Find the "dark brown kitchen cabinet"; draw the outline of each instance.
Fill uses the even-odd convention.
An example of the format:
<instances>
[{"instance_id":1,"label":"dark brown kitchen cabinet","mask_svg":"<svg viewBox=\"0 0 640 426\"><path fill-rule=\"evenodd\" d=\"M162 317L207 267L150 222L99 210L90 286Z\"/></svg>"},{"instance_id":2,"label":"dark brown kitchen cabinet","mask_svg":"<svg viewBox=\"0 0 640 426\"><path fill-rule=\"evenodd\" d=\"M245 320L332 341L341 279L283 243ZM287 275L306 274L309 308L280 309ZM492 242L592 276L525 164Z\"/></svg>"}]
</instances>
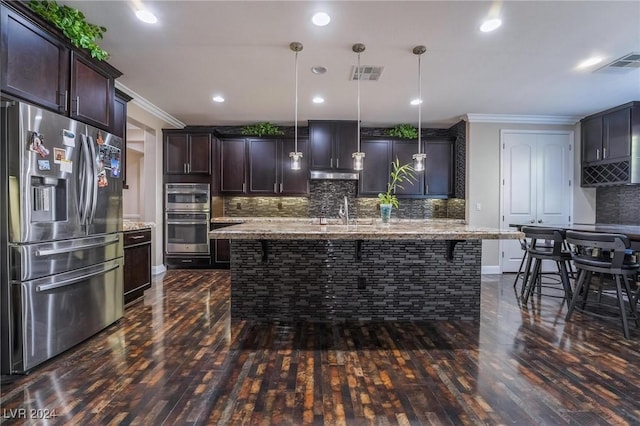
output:
<instances>
[{"instance_id":1,"label":"dark brown kitchen cabinet","mask_svg":"<svg viewBox=\"0 0 640 426\"><path fill-rule=\"evenodd\" d=\"M454 180L453 171L453 153L454 145L449 141L444 140L442 141L427 141L425 149L427 156L425 164L425 195L429 197L440 198L448 198L453 192L453 184Z\"/></svg>"},{"instance_id":2,"label":"dark brown kitchen cabinet","mask_svg":"<svg viewBox=\"0 0 640 426\"><path fill-rule=\"evenodd\" d=\"M166 133L165 140L165 174L178 175L211 175L212 135L209 133L194 133L186 132L184 133Z\"/></svg>"},{"instance_id":3,"label":"dark brown kitchen cabinet","mask_svg":"<svg viewBox=\"0 0 640 426\"><path fill-rule=\"evenodd\" d=\"M398 187L396 193L399 198L448 198L453 192L453 143L447 140L432 140L423 142L422 152L427 154L425 166L426 171L413 173L415 178L411 183L405 180L402 184L402 188ZM360 176L359 191L359 196L373 196L385 191L390 177L391 167L391 162L398 159L401 166L408 163L413 166L413 154L417 153L417 140L386 140L366 139L361 142L362 148L366 155L365 160L365 166Z\"/></svg>"},{"instance_id":4,"label":"dark brown kitchen cabinet","mask_svg":"<svg viewBox=\"0 0 640 426\"><path fill-rule=\"evenodd\" d=\"M359 194L377 196L377 194L386 191L391 169L391 151L392 141L388 140L361 140L361 148L365 155L365 166L360 173L359 186Z\"/></svg>"},{"instance_id":5,"label":"dark brown kitchen cabinet","mask_svg":"<svg viewBox=\"0 0 640 426\"><path fill-rule=\"evenodd\" d=\"M357 151L357 121L333 120L309 120L310 164L310 169L352 169L352 153Z\"/></svg>"},{"instance_id":6,"label":"dark brown kitchen cabinet","mask_svg":"<svg viewBox=\"0 0 640 426\"><path fill-rule=\"evenodd\" d=\"M278 151L279 141L275 139L250 139L247 141L248 147L248 190L247 192L258 195L262 194L266 195L275 194L279 192L278 181Z\"/></svg>"},{"instance_id":7,"label":"dark brown kitchen cabinet","mask_svg":"<svg viewBox=\"0 0 640 426\"><path fill-rule=\"evenodd\" d=\"M297 150L303 154L301 161L301 166L299 170L292 170L290 166L291 162L289 155L290 152L295 152L294 139L284 139L280 141L279 164L279 195L309 195L309 158L308 149L309 143L307 139L298 139L298 143Z\"/></svg>"},{"instance_id":8,"label":"dark brown kitchen cabinet","mask_svg":"<svg viewBox=\"0 0 640 426\"><path fill-rule=\"evenodd\" d=\"M632 102L586 117L581 122L582 169L581 186L594 186L635 183L640 179L631 167L631 157L638 155L632 153L633 148L632 139L640 137L640 102Z\"/></svg>"},{"instance_id":9,"label":"dark brown kitchen cabinet","mask_svg":"<svg viewBox=\"0 0 640 426\"><path fill-rule=\"evenodd\" d=\"M0 87L3 93L14 96L47 109L60 113L110 132L113 126L114 112L115 79L122 74L106 62L94 60L86 51L74 48L59 30L35 14L23 2L10 2L2 1L0 31L1 40L0 73Z\"/></svg>"},{"instance_id":10,"label":"dark brown kitchen cabinet","mask_svg":"<svg viewBox=\"0 0 640 426\"><path fill-rule=\"evenodd\" d=\"M123 272L124 280L124 303L128 304L139 299L143 296L145 290L151 287L151 229L124 231L124 268Z\"/></svg>"},{"instance_id":11,"label":"dark brown kitchen cabinet","mask_svg":"<svg viewBox=\"0 0 640 426\"><path fill-rule=\"evenodd\" d=\"M242 194L246 192L245 169L246 147L245 139L222 139L220 142L220 191L223 193L231 193Z\"/></svg>"},{"instance_id":12,"label":"dark brown kitchen cabinet","mask_svg":"<svg viewBox=\"0 0 640 426\"><path fill-rule=\"evenodd\" d=\"M231 254L230 250L231 243L229 239L213 239L215 240L210 240L212 244L212 264L214 268L223 269L228 269L230 266L230 260ZM218 229L233 225L236 223L216 223L211 225L211 229Z\"/></svg>"},{"instance_id":13,"label":"dark brown kitchen cabinet","mask_svg":"<svg viewBox=\"0 0 640 426\"><path fill-rule=\"evenodd\" d=\"M72 51L71 56L70 113L71 118L105 129L111 130L111 125L115 84L115 80L108 74L104 71L94 66L92 62Z\"/></svg>"}]
</instances>

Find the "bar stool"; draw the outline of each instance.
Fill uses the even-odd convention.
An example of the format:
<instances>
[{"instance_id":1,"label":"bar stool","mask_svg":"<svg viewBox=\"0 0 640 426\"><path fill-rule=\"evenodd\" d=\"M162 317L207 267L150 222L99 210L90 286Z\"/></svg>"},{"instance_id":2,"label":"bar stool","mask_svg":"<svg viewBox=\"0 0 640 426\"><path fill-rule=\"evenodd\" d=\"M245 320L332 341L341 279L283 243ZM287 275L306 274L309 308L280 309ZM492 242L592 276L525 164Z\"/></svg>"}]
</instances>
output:
<instances>
[{"instance_id":1,"label":"bar stool","mask_svg":"<svg viewBox=\"0 0 640 426\"><path fill-rule=\"evenodd\" d=\"M566 236L567 243L574 244L573 261L579 273L574 293L565 320L569 321L581 297L581 309L584 313L601 318L611 318L612 316L599 313L597 309L603 310L608 307L613 307L603 302L602 289L608 284L605 280L605 275L610 275L614 278L619 313L625 338L629 339L627 312L623 289L629 302L629 309L632 317L638 327L638 318L636 306L637 300L633 297L629 280L638 273L640 265L626 255L630 245L628 237L620 234L590 233L583 232L567 231ZM591 279L595 272L600 275L598 291L595 298L590 298ZM594 311L587 311L587 307L591 308Z\"/></svg>"},{"instance_id":2,"label":"bar stool","mask_svg":"<svg viewBox=\"0 0 640 426\"><path fill-rule=\"evenodd\" d=\"M526 226L522 228L526 238L532 239L527 252L528 257L521 294L522 301L526 304L534 289L537 285L540 295L543 286L541 269L543 260L550 260L556 263L563 289L563 299L565 299L568 305L572 297L572 293L568 272L571 268L568 265L572 258L571 252L564 250L565 236L565 231L561 229L538 227L530 227ZM529 269L532 261L534 262L533 266L533 270Z\"/></svg>"}]
</instances>

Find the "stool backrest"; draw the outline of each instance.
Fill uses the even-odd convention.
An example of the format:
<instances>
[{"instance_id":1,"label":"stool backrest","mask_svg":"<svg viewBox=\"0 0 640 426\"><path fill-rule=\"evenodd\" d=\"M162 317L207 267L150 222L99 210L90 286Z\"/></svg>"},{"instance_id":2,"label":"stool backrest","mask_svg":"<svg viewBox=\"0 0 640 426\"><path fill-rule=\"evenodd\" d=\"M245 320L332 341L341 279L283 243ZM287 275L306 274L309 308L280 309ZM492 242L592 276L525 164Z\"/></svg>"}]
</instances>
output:
<instances>
[{"instance_id":1,"label":"stool backrest","mask_svg":"<svg viewBox=\"0 0 640 426\"><path fill-rule=\"evenodd\" d=\"M553 249L551 254L555 256L561 254L565 235L565 231L561 229L538 227L524 226L521 231L525 233L525 237L531 239L530 249L535 249L537 244L540 244L539 241L551 241L553 244Z\"/></svg>"},{"instance_id":2,"label":"stool backrest","mask_svg":"<svg viewBox=\"0 0 640 426\"><path fill-rule=\"evenodd\" d=\"M619 234L595 233L571 231L566 231L566 241L575 246L573 254L574 258L589 260L596 257L601 261L609 261L612 269L621 269L625 256L625 250L630 247L630 242L626 235Z\"/></svg>"}]
</instances>

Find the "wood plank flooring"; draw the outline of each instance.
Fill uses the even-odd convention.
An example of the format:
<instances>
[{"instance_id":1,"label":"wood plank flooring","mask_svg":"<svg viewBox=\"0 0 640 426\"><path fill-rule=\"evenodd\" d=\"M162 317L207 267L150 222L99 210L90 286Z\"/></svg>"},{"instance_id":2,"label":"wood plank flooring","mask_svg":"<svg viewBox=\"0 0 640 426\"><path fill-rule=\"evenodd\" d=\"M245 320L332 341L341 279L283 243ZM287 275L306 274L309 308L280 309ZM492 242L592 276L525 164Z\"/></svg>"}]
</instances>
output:
<instances>
[{"instance_id":1,"label":"wood plank flooring","mask_svg":"<svg viewBox=\"0 0 640 426\"><path fill-rule=\"evenodd\" d=\"M146 292L144 301L129 308L118 323L11 384L2 386L0 393L0 424L135 425L239 425L296 425L300 424L351 425L464 425L471 424L566 425L640 424L640 331L634 327L631 340L623 340L620 324L587 317L578 312L567 325L560 299L534 296L528 307L519 307L512 286L513 275L483 276L481 323L445 322L268 324L229 320L229 275L227 271L171 271L155 278L152 289Z\"/></svg>"}]
</instances>

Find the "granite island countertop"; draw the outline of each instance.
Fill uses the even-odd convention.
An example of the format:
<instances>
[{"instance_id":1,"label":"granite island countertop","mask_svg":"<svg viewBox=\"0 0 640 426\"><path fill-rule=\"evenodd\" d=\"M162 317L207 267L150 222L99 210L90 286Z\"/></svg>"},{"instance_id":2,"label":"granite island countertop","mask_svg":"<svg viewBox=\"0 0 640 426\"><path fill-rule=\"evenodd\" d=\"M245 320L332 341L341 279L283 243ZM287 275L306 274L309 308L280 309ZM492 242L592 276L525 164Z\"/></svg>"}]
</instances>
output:
<instances>
[{"instance_id":1,"label":"granite island countertop","mask_svg":"<svg viewBox=\"0 0 640 426\"><path fill-rule=\"evenodd\" d=\"M155 227L155 223L151 222L144 222L127 220L123 220L123 232L141 230L146 229L150 229Z\"/></svg>"},{"instance_id":2,"label":"granite island countertop","mask_svg":"<svg viewBox=\"0 0 640 426\"><path fill-rule=\"evenodd\" d=\"M318 219L296 218L256 218L234 225L214 230L209 232L209 238L214 239L251 240L453 240L516 239L524 238L524 233L511 229L503 230L494 228L469 226L460 220L450 219L397 219L388 225L383 225L379 219L362 219L354 224L347 225L339 224L332 220L326 225L321 225ZM217 223L231 223L226 221Z\"/></svg>"}]
</instances>

